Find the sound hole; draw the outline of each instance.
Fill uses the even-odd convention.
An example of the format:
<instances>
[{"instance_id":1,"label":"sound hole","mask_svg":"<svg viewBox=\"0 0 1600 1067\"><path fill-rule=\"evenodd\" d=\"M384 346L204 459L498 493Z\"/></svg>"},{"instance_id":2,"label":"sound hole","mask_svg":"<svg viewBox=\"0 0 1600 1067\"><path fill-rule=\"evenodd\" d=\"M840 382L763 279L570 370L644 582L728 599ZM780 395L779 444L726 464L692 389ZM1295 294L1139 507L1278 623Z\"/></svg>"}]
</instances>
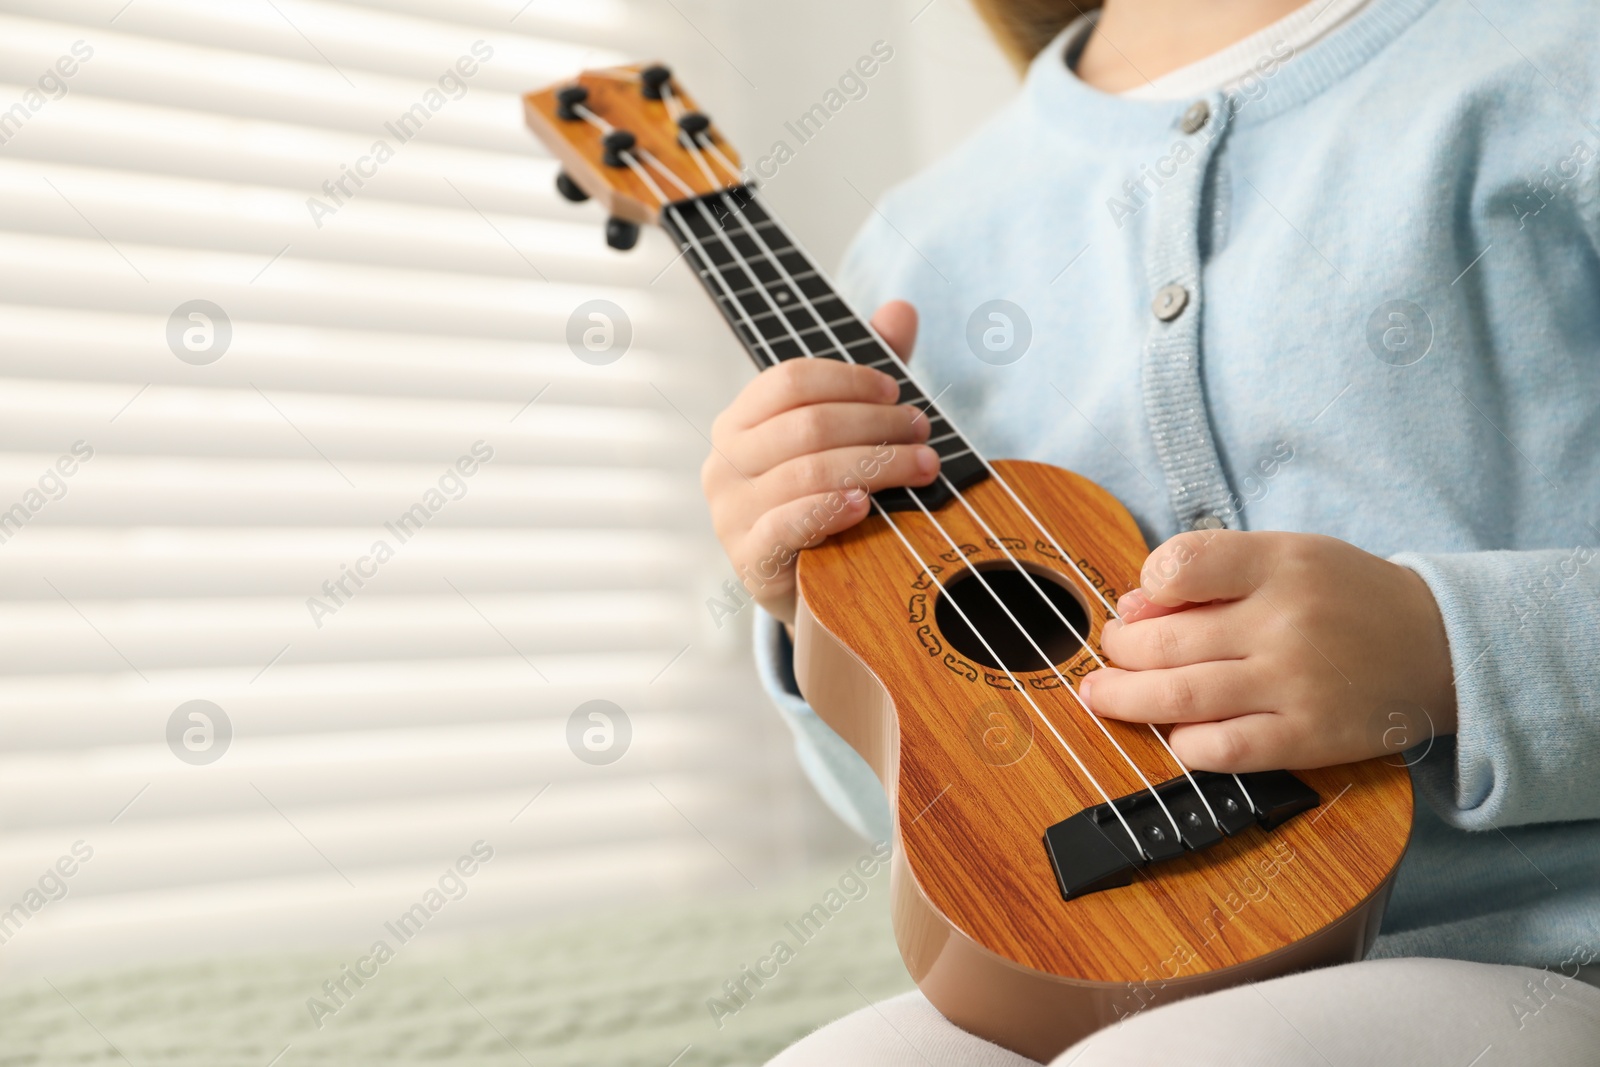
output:
<instances>
[{"instance_id":1,"label":"sound hole","mask_svg":"<svg viewBox=\"0 0 1600 1067\"><path fill-rule=\"evenodd\" d=\"M982 582L970 568L944 584L944 591L935 604L935 622L948 645L968 660L996 670L1010 669L1014 674L1041 671L1068 661L1083 645L1062 620L1063 616L1079 634L1088 634L1087 612L1071 592L1047 575L1031 574L1032 581L1013 566L1002 569L984 569ZM1043 650L1049 662L1041 659L1033 645Z\"/></svg>"}]
</instances>

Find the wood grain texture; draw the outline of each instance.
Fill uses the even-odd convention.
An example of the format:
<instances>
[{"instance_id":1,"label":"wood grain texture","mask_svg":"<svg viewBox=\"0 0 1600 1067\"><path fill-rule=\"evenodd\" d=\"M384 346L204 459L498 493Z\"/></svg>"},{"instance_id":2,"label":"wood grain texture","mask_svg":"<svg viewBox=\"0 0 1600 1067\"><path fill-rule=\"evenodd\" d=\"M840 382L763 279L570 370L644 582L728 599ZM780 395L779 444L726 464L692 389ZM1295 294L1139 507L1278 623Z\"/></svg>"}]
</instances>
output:
<instances>
[{"instance_id":1,"label":"wood grain texture","mask_svg":"<svg viewBox=\"0 0 1600 1067\"><path fill-rule=\"evenodd\" d=\"M883 519L875 517L800 556L796 672L809 702L878 771L892 803L899 856L917 897L949 930L896 916L909 966L925 990L947 936L961 939L1021 974L1041 976L1043 995L1085 983L1136 984L1177 969L1195 990L1241 979L1252 962L1277 960L1283 967L1330 961L1297 946L1329 943L1324 931L1341 928L1349 945L1365 946L1409 836L1413 809L1409 776L1400 765L1377 761L1295 772L1321 794L1323 805L1268 833L1254 827L1205 851L1148 869L1134 884L1063 902L1041 839L1047 826L1104 801L1004 674L966 661L947 647L933 622L937 588ZM994 478L966 490L966 498L1018 561L1072 589L1088 610L1095 649L1108 614L1090 583L1109 600L1135 586L1147 549L1132 519L1115 499L1082 477L1044 464L1008 461L993 466L1090 579L1080 578ZM1053 671L1016 676L1109 796L1120 797L1143 788L1138 775ZM1011 566L995 539L957 501L935 513L943 534L922 513L896 513L894 522L938 580L947 581L967 567ZM1106 720L1103 724L1151 783L1175 778L1182 772L1148 727ZM1031 742L996 746L983 738L996 710L1011 722L1032 722ZM1083 651L1060 668L1072 686L1095 665Z\"/></svg>"},{"instance_id":2,"label":"wood grain texture","mask_svg":"<svg viewBox=\"0 0 1600 1067\"><path fill-rule=\"evenodd\" d=\"M588 108L599 118L635 135L638 149L649 152L693 192L686 193L655 171L649 173L671 201L704 195L740 184L739 175L729 173L713 158L706 159L713 176L709 178L694 157L678 140L678 127L665 102L643 98L637 73L649 64L586 71L574 81L524 95L525 122L558 159L569 176L612 215L638 223L655 223L662 205L653 190L628 167L616 168L603 165L602 131L586 120L566 121L557 116L556 94L568 85L579 84L589 90ZM734 167L740 167L739 155L714 127L707 134ZM698 110L696 103L673 82L673 92L687 111Z\"/></svg>"}]
</instances>

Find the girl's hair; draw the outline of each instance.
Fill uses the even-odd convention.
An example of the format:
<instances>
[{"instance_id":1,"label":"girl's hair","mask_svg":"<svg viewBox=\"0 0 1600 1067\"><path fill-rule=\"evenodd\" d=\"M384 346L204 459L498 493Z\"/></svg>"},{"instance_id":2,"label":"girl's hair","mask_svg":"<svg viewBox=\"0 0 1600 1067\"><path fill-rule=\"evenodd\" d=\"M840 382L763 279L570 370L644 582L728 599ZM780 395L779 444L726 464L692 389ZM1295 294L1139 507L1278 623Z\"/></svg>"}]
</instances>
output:
<instances>
[{"instance_id":1,"label":"girl's hair","mask_svg":"<svg viewBox=\"0 0 1600 1067\"><path fill-rule=\"evenodd\" d=\"M1078 16L1091 9L1099 7L1101 0L972 0L1009 57L1019 67L1024 67L1058 34Z\"/></svg>"}]
</instances>

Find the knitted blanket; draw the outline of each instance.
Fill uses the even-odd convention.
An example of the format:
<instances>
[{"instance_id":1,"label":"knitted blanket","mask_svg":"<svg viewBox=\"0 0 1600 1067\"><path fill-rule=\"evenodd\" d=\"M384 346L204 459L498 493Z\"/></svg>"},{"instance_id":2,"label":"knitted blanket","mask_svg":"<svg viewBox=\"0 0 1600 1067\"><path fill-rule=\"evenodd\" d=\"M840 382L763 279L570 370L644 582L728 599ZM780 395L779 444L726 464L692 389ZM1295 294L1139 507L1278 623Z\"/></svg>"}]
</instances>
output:
<instances>
[{"instance_id":1,"label":"knitted blanket","mask_svg":"<svg viewBox=\"0 0 1600 1067\"><path fill-rule=\"evenodd\" d=\"M633 1067L757 1065L816 1026L911 986L893 943L887 912L887 876L846 881L843 892L824 870L801 883L725 898L677 903L486 934L416 942L361 983L345 978L348 950L203 960L94 975L56 976L0 986L0 1067L40 1064L194 1065L198 1067L294 1067L309 1064L387 1067L458 1062L484 1067ZM323 983L342 980L330 995Z\"/></svg>"}]
</instances>

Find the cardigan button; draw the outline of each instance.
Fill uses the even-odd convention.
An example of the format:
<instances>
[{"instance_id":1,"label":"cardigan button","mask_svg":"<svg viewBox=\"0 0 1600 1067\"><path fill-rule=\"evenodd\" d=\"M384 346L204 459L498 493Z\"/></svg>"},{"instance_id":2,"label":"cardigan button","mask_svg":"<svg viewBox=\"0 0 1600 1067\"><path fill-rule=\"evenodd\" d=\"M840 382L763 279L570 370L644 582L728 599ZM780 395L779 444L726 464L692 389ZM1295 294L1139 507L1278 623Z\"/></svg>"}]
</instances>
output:
<instances>
[{"instance_id":1,"label":"cardigan button","mask_svg":"<svg viewBox=\"0 0 1600 1067\"><path fill-rule=\"evenodd\" d=\"M1211 111L1209 104L1203 100L1199 100L1190 105L1183 114L1180 123L1181 132L1187 135L1192 135L1202 129L1207 123L1210 117Z\"/></svg>"},{"instance_id":2,"label":"cardigan button","mask_svg":"<svg viewBox=\"0 0 1600 1067\"><path fill-rule=\"evenodd\" d=\"M1164 322L1170 322L1182 314L1189 300L1189 293L1182 285L1170 284L1161 288L1157 293L1152 304L1152 311L1157 318Z\"/></svg>"},{"instance_id":3,"label":"cardigan button","mask_svg":"<svg viewBox=\"0 0 1600 1067\"><path fill-rule=\"evenodd\" d=\"M1226 528L1225 523L1216 515L1205 515L1194 520L1191 525L1191 529L1196 531L1219 530Z\"/></svg>"}]
</instances>

